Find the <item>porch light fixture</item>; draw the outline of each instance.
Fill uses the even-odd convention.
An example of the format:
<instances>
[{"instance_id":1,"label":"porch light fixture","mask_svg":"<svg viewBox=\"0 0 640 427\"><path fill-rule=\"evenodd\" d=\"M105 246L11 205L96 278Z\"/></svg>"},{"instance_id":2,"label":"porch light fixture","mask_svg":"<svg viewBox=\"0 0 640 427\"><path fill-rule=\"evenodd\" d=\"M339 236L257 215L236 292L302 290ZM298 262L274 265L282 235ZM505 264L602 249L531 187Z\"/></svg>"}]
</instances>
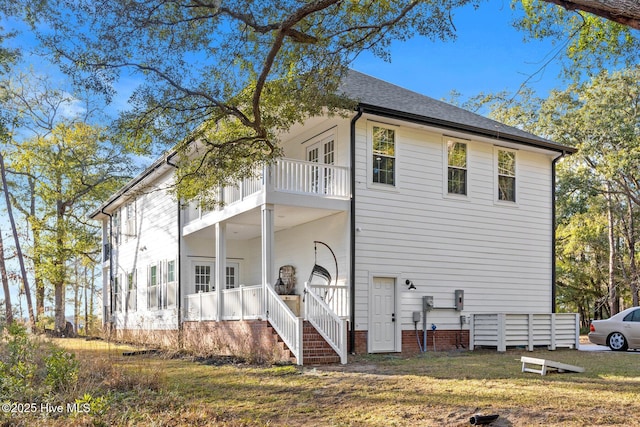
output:
<instances>
[{"instance_id":1,"label":"porch light fixture","mask_svg":"<svg viewBox=\"0 0 640 427\"><path fill-rule=\"evenodd\" d=\"M415 290L417 289L413 283L412 281L407 279L405 282L405 283L408 287L408 290Z\"/></svg>"},{"instance_id":2,"label":"porch light fixture","mask_svg":"<svg viewBox=\"0 0 640 427\"><path fill-rule=\"evenodd\" d=\"M275 289L277 293L283 293L286 287L283 280L282 279L282 267L280 267L279 272L279 276L274 286L274 290Z\"/></svg>"}]
</instances>

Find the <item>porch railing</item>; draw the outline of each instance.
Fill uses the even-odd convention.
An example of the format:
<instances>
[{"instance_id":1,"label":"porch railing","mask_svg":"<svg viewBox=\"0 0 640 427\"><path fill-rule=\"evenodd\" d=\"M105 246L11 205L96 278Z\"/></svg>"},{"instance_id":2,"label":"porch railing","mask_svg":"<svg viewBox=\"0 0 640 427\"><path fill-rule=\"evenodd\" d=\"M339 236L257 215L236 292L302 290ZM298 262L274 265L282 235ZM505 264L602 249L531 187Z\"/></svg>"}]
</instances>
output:
<instances>
[{"instance_id":1,"label":"porch railing","mask_svg":"<svg viewBox=\"0 0 640 427\"><path fill-rule=\"evenodd\" d=\"M246 286L241 286L237 288L222 290L223 298L223 309L220 318L223 320L243 320L258 319L262 318L264 312L263 307L263 294L261 285ZM218 312L218 297L217 292L213 291L187 295L186 299L185 316L185 320L190 321L199 321L216 320Z\"/></svg>"},{"instance_id":2,"label":"porch railing","mask_svg":"<svg viewBox=\"0 0 640 427\"><path fill-rule=\"evenodd\" d=\"M257 319L261 318L264 312L262 308L263 297L262 296L262 285L256 285L247 287L243 286L236 288L223 290L223 311L222 320L242 320Z\"/></svg>"},{"instance_id":3,"label":"porch railing","mask_svg":"<svg viewBox=\"0 0 640 427\"><path fill-rule=\"evenodd\" d=\"M265 286L266 291L266 313L267 319L295 357L298 365L303 365L303 360L302 342L303 334L303 319L296 316L269 285Z\"/></svg>"},{"instance_id":4,"label":"porch railing","mask_svg":"<svg viewBox=\"0 0 640 427\"><path fill-rule=\"evenodd\" d=\"M199 292L201 293L187 295L186 299L185 316L185 320L197 321L212 320L216 320L217 316L217 292Z\"/></svg>"},{"instance_id":5,"label":"porch railing","mask_svg":"<svg viewBox=\"0 0 640 427\"><path fill-rule=\"evenodd\" d=\"M342 318L349 318L349 290L348 286L337 286L325 285L305 284L310 289L327 304L336 315Z\"/></svg>"},{"instance_id":6,"label":"porch railing","mask_svg":"<svg viewBox=\"0 0 640 427\"><path fill-rule=\"evenodd\" d=\"M339 356L342 364L347 364L347 334L346 319L339 317L327 303L305 282L305 314L307 319L316 329Z\"/></svg>"}]
</instances>

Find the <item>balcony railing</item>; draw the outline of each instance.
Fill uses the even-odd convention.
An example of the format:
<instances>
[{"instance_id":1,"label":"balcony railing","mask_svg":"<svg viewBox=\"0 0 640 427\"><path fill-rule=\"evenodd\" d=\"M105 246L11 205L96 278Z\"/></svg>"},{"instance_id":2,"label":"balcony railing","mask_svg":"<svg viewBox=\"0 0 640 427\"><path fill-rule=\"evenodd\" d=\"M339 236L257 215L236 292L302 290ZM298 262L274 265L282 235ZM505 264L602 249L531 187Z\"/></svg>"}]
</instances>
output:
<instances>
[{"instance_id":1,"label":"balcony railing","mask_svg":"<svg viewBox=\"0 0 640 427\"><path fill-rule=\"evenodd\" d=\"M251 196L264 191L273 191L329 198L340 198L347 199L350 195L349 169L346 167L292 159L280 158L273 165L265 167L261 173L256 173L255 177L245 179L233 186L226 187L218 193L218 198L224 207L241 201ZM187 211L186 223L200 218L210 212L201 210L194 205L190 205Z\"/></svg>"}]
</instances>

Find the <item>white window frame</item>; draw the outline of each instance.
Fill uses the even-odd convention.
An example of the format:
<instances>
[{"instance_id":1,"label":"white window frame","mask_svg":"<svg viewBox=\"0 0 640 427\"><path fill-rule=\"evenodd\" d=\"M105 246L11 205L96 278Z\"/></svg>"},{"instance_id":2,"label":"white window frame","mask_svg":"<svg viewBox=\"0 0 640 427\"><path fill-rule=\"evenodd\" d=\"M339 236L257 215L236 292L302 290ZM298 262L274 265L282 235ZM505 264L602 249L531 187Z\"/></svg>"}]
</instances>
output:
<instances>
[{"instance_id":1,"label":"white window frame","mask_svg":"<svg viewBox=\"0 0 640 427\"><path fill-rule=\"evenodd\" d=\"M225 289L232 289L240 287L240 266L239 262L233 261L227 261L225 268ZM229 279L230 278L229 271L229 267L235 268L235 273L233 276L236 282L234 286L230 286Z\"/></svg>"},{"instance_id":2,"label":"white window frame","mask_svg":"<svg viewBox=\"0 0 640 427\"><path fill-rule=\"evenodd\" d=\"M470 154L469 156L471 146L470 141L459 138L445 136L443 139L443 195L448 198L463 200L468 200L470 196ZM465 144L466 148L466 167L463 169L466 171L465 176L465 194L455 193L450 193L448 184L449 180L448 178L449 170L449 149L448 151L449 142Z\"/></svg>"},{"instance_id":3,"label":"white window frame","mask_svg":"<svg viewBox=\"0 0 640 427\"><path fill-rule=\"evenodd\" d=\"M112 219L113 228L112 232L113 236L113 247L117 247L122 241L121 234L121 219L122 215L119 209L114 212Z\"/></svg>"},{"instance_id":4,"label":"white window frame","mask_svg":"<svg viewBox=\"0 0 640 427\"><path fill-rule=\"evenodd\" d=\"M113 279L114 280L113 285L114 311L119 312L123 311L123 307L122 300L123 296L121 275L115 275Z\"/></svg>"},{"instance_id":5,"label":"white window frame","mask_svg":"<svg viewBox=\"0 0 640 427\"><path fill-rule=\"evenodd\" d=\"M126 311L137 311L137 274L136 269L126 274L127 280L127 286L125 294L126 298L123 305Z\"/></svg>"},{"instance_id":6,"label":"white window frame","mask_svg":"<svg viewBox=\"0 0 640 427\"><path fill-rule=\"evenodd\" d=\"M215 291L215 260L205 259L207 260L194 260L191 262L190 275L190 281L193 286L193 293L206 292L211 292ZM208 289L205 290L197 288L196 279L196 266L204 266L209 267L209 278Z\"/></svg>"},{"instance_id":7,"label":"white window frame","mask_svg":"<svg viewBox=\"0 0 640 427\"><path fill-rule=\"evenodd\" d=\"M161 297L162 267L161 263L153 263L148 266L147 273L147 306L149 310L157 310L161 308ZM155 286L155 301L153 301L152 290ZM152 272L155 268L155 282L152 280L153 276Z\"/></svg>"},{"instance_id":8,"label":"white window frame","mask_svg":"<svg viewBox=\"0 0 640 427\"><path fill-rule=\"evenodd\" d=\"M177 307L177 285L178 279L177 260L173 259L164 261L164 265L165 265L161 289L161 299L160 304L162 309L169 309ZM173 277L172 280L169 276L169 265L173 263ZM173 294L173 303L169 305L169 291L171 290ZM169 288L173 288L172 290Z\"/></svg>"},{"instance_id":9,"label":"white window frame","mask_svg":"<svg viewBox=\"0 0 640 427\"><path fill-rule=\"evenodd\" d=\"M127 240L136 237L137 233L137 223L136 219L137 213L136 199L132 199L124 208L125 216L126 216L125 223L125 233Z\"/></svg>"},{"instance_id":10,"label":"white window frame","mask_svg":"<svg viewBox=\"0 0 640 427\"><path fill-rule=\"evenodd\" d=\"M399 155L399 127L394 125L373 121L367 121L367 183L370 188L393 191L397 191L399 188L399 165L398 161ZM374 128L380 128L394 131L394 155L385 157L392 157L394 162L393 177L393 184L374 182L374 157L373 142Z\"/></svg>"},{"instance_id":11,"label":"white window frame","mask_svg":"<svg viewBox=\"0 0 640 427\"><path fill-rule=\"evenodd\" d=\"M518 152L517 150L500 146L494 146L494 201L495 203L507 206L517 206L519 199L519 165ZM508 152L513 153L514 157L515 172L512 177L514 180L514 200L504 200L500 199L499 180L500 176L504 176L500 174L499 161L499 152Z\"/></svg>"},{"instance_id":12,"label":"white window frame","mask_svg":"<svg viewBox=\"0 0 640 427\"><path fill-rule=\"evenodd\" d=\"M313 192L324 194L329 194L333 182L332 169L327 167L327 165L332 166L336 164L337 156L337 143L335 128L332 128L317 135L304 142L308 145L305 150L305 161L314 162L319 165L312 168L311 177L311 188ZM313 150L317 150L317 157L314 161L309 159L310 154ZM329 143L331 146L329 151L328 149Z\"/></svg>"}]
</instances>

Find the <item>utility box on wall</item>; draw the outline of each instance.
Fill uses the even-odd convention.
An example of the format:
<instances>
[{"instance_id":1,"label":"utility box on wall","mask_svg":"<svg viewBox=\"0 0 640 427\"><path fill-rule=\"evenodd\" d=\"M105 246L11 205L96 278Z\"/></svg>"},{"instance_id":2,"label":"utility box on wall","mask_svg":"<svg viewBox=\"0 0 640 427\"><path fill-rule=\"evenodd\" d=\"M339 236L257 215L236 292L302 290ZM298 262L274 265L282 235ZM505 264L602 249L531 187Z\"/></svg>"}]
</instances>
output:
<instances>
[{"instance_id":1,"label":"utility box on wall","mask_svg":"<svg viewBox=\"0 0 640 427\"><path fill-rule=\"evenodd\" d=\"M464 290L455 290L455 310L460 311L464 310Z\"/></svg>"}]
</instances>

